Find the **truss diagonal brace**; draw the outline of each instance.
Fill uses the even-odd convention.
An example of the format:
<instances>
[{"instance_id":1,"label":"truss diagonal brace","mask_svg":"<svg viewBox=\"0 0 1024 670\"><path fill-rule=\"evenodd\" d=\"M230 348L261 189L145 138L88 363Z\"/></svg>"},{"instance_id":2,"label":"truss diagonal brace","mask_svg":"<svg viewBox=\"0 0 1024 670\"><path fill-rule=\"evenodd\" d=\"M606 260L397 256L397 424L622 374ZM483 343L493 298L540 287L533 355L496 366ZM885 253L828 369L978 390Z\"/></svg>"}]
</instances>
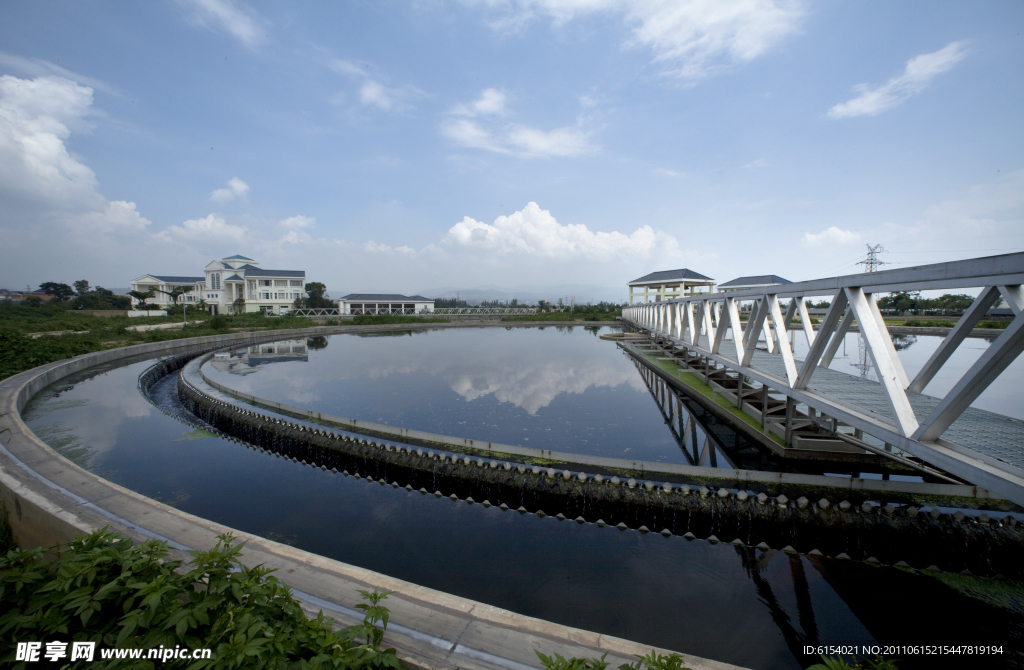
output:
<instances>
[{"instance_id":1,"label":"truss diagonal brace","mask_svg":"<svg viewBox=\"0 0 1024 670\"><path fill-rule=\"evenodd\" d=\"M908 387L909 391L922 392L927 385L988 310L999 299L1000 291L992 285L984 289L941 343Z\"/></svg>"},{"instance_id":2,"label":"truss diagonal brace","mask_svg":"<svg viewBox=\"0 0 1024 670\"><path fill-rule=\"evenodd\" d=\"M830 336L837 326L847 306L848 302L844 291L839 291L832 300L828 311L823 321L821 329L810 346L794 388L805 390L829 343ZM837 343L846 334L841 328L835 335Z\"/></svg>"},{"instance_id":3,"label":"truss diagonal brace","mask_svg":"<svg viewBox=\"0 0 1024 670\"><path fill-rule=\"evenodd\" d=\"M768 313L768 302L766 298L762 298L758 303L756 311L751 314L744 332L744 350L739 362L742 367L749 367L754 353L759 336L765 324L765 320Z\"/></svg>"},{"instance_id":4,"label":"truss diagonal brace","mask_svg":"<svg viewBox=\"0 0 1024 670\"><path fill-rule=\"evenodd\" d=\"M935 441L999 375L1024 349L1024 314L1018 314L1014 320L980 357L964 376L935 408L918 430L913 433L913 439L920 441Z\"/></svg>"},{"instance_id":5,"label":"truss diagonal brace","mask_svg":"<svg viewBox=\"0 0 1024 670\"><path fill-rule=\"evenodd\" d=\"M766 297L772 319L776 326L775 332L778 351L782 356L787 377L788 382L791 387L796 383L798 376L793 356L778 299L777 295L770 295Z\"/></svg>"},{"instance_id":6,"label":"truss diagonal brace","mask_svg":"<svg viewBox=\"0 0 1024 670\"><path fill-rule=\"evenodd\" d=\"M876 320L877 307L872 299L857 287L846 288L847 296L877 373L883 390L892 410L899 433L904 436L909 436L917 430L919 425L904 389L907 385L905 373L896 355L891 339L879 315Z\"/></svg>"},{"instance_id":7,"label":"truss diagonal brace","mask_svg":"<svg viewBox=\"0 0 1024 670\"><path fill-rule=\"evenodd\" d=\"M1024 289L1019 285L1005 285L1000 287L1000 292L1013 312L1015 316L1019 315L1024 308Z\"/></svg>"}]
</instances>

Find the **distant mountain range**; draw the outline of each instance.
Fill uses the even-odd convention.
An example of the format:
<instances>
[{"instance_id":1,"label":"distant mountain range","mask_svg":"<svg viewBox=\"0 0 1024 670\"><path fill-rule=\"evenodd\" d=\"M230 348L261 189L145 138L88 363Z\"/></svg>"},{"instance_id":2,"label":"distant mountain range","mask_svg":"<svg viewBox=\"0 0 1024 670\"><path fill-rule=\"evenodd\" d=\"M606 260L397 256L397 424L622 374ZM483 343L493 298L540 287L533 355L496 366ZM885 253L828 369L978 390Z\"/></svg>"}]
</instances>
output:
<instances>
[{"instance_id":1,"label":"distant mountain range","mask_svg":"<svg viewBox=\"0 0 1024 670\"><path fill-rule=\"evenodd\" d=\"M536 304L538 300L544 300L556 304L559 299L568 304L575 298L576 304L582 304L603 302L624 303L626 298L626 288L575 284L563 285L526 285L515 287L483 286L470 288L444 287L421 290L417 294L430 298L460 298L474 305L482 302L495 300L506 301L517 299L522 303Z\"/></svg>"}]
</instances>

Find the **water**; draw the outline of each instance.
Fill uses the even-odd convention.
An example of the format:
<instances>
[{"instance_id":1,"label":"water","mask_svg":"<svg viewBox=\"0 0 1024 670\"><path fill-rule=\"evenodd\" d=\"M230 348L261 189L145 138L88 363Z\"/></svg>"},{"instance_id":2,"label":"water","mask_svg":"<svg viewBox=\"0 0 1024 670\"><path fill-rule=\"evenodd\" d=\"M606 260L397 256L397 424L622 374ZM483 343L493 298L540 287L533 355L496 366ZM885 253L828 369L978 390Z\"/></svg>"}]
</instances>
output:
<instances>
[{"instance_id":1,"label":"water","mask_svg":"<svg viewBox=\"0 0 1024 670\"><path fill-rule=\"evenodd\" d=\"M203 370L213 380L252 395L337 416L477 440L574 453L672 463L688 463L668 431L632 361L614 343L597 338L608 328L549 327L545 328L453 329L373 335L346 334L316 339L312 346L302 339L238 350L240 357L208 363Z\"/></svg>"},{"instance_id":2,"label":"water","mask_svg":"<svg viewBox=\"0 0 1024 670\"><path fill-rule=\"evenodd\" d=\"M269 456L187 426L155 407L136 390L136 380L149 361L92 370L47 389L29 404L25 416L30 427L56 449L111 481L199 516L328 557L528 615L757 669L806 667L817 659L801 655L803 643L1000 642L1019 651L1024 647L1024 597L1019 584L945 574L929 576L851 562L788 555L616 530L468 505L359 481ZM421 392L452 395L428 398L438 412L484 406L530 422L534 435L556 431L570 410L550 411L561 403L614 392L626 400L604 404L615 420L592 412L587 421L595 425L591 445L610 449L617 425L635 411L661 419L644 384L623 376L617 383L553 386L566 389L554 395L512 394L497 399L498 388L511 389L493 371L514 369L518 360L538 376L551 364L547 347L581 365L603 362L638 373L614 346L577 327L573 332L545 330L523 351L508 352L509 347L469 347L469 337L444 340L447 331L409 337L333 337L327 348L288 353L309 362L264 363L253 374L230 377L234 384L289 366L322 382L293 384L278 376L279 397L318 402L328 398L332 373L355 389L353 368L371 372L372 403L356 392L349 396L370 410L387 398L400 399L399 380L421 378ZM468 398L457 391L462 373L474 380L493 380L492 391ZM470 331L508 345L518 331ZM443 365L444 359L468 359L480 365L477 376L469 364ZM382 417L409 418L397 401ZM168 396L173 377L155 388L155 395ZM664 437L657 453L670 454L675 441ZM908 658L900 669L935 665ZM471 421L466 411L461 417L440 417L438 422ZM531 397L551 398L544 406L527 403ZM436 342L457 343L454 355L446 350ZM596 358L581 360L574 351L591 351ZM359 347L357 356L345 356L349 346ZM505 361L488 363L489 351Z\"/></svg>"},{"instance_id":3,"label":"water","mask_svg":"<svg viewBox=\"0 0 1024 670\"><path fill-rule=\"evenodd\" d=\"M972 405L977 408L1024 420L1024 405L1019 399L1024 390L1024 357L1018 357L979 397ZM927 395L943 397L968 371L990 344L989 339L975 338L966 338L923 391ZM937 336L913 335L892 335L893 342L909 379L913 380L944 338ZM877 381L877 376L859 333L847 333L844 340L830 366L831 369ZM803 359L808 349L804 335L801 331L792 331L795 358ZM993 338L1001 332L994 331Z\"/></svg>"}]
</instances>

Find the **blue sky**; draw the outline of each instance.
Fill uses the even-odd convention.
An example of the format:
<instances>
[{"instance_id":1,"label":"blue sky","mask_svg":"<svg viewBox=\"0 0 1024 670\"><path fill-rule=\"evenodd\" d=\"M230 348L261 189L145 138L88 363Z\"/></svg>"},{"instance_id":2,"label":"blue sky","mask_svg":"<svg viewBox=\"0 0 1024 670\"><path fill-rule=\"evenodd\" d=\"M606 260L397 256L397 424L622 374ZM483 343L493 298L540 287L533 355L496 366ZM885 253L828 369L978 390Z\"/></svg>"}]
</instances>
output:
<instances>
[{"instance_id":1,"label":"blue sky","mask_svg":"<svg viewBox=\"0 0 1024 670\"><path fill-rule=\"evenodd\" d=\"M1018 2L853 3L849 2L544 0L276 3L235 0L184 0L152 3L6 2L0 12L0 286L14 288L49 280L123 286L141 273L192 274L211 259L240 252L272 267L304 269L336 291L414 291L448 287L584 284L617 287L646 272L685 266L724 281L739 275L773 273L795 280L855 272L867 244L884 244L893 267L1024 250L1024 40L1024 5Z\"/></svg>"}]
</instances>

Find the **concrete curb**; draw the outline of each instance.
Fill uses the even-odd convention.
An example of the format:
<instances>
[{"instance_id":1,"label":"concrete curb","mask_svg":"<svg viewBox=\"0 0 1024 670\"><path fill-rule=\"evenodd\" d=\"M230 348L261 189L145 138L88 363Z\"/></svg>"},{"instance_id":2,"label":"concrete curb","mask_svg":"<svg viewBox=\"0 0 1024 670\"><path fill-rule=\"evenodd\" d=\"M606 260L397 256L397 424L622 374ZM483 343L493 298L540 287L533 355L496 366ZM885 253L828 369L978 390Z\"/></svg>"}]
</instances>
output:
<instances>
[{"instance_id":1,"label":"concrete curb","mask_svg":"<svg viewBox=\"0 0 1024 670\"><path fill-rule=\"evenodd\" d=\"M644 478L656 478L660 475L670 480L715 487L744 488L750 486L765 488L772 494L785 493L796 499L801 493L799 487L813 489L813 496L837 498L848 495L858 504L872 494L881 494L896 498L903 494L907 501L923 505L932 503L926 497L936 496L960 498L969 505L972 501L980 507L994 500L987 490L976 486L838 477L831 476L751 470L742 470L652 462L583 455L475 440L380 424L313 411L240 392L210 379L200 368L210 356L204 356L202 361L190 363L182 374L197 374L202 381L217 390L258 407L339 427L346 430L400 442L434 448L450 447L486 457L503 459L509 455L566 465L590 467L606 474L621 474ZM732 426L736 419L701 395L691 393L676 380L646 361L640 361L704 407ZM747 430L746 426L737 424L739 430ZM759 433L752 433L753 438L762 437Z\"/></svg>"},{"instance_id":2,"label":"concrete curb","mask_svg":"<svg viewBox=\"0 0 1024 670\"><path fill-rule=\"evenodd\" d=\"M211 549L218 535L229 532L248 544L242 557L247 565L264 564L271 568L304 599L311 613L323 608L343 626L355 622L354 606L360 602L357 589L375 588L396 591L388 600L392 623L385 640L397 649L406 667L423 668L516 669L540 667L533 649L569 656L599 656L606 651L613 665L632 660L633 655L649 653L651 646L556 624L423 587L287 546L190 515L104 480L63 458L30 431L19 416L26 403L43 388L67 376L97 365L152 355L247 341L353 332L487 326L520 327L528 324L487 323L407 324L388 326L336 326L252 333L235 333L146 344L91 353L26 371L0 382L0 471L0 498L7 506L14 536L22 547L67 544L73 537L107 526L139 542L154 538L168 541L175 557L188 559L185 549ZM726 670L738 666L684 655L684 663L693 669Z\"/></svg>"}]
</instances>

